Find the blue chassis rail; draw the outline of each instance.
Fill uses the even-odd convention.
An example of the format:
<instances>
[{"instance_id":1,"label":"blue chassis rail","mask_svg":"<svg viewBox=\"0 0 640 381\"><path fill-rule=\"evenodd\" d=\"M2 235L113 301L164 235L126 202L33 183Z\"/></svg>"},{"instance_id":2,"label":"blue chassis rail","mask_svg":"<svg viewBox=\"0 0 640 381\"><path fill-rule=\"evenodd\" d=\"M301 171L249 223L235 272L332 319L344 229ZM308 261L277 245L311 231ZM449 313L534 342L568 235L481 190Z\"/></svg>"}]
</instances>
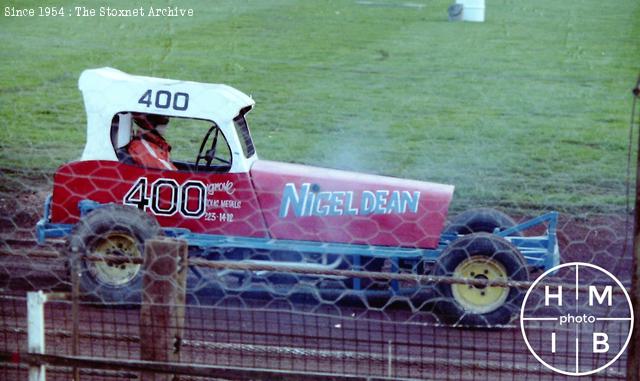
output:
<instances>
[{"instance_id":1,"label":"blue chassis rail","mask_svg":"<svg viewBox=\"0 0 640 381\"><path fill-rule=\"evenodd\" d=\"M216 248L221 249L247 249L277 251L293 251L297 252L340 255L351 257L355 269L359 269L362 257L373 258L391 258L393 271L399 270L399 260L435 262L440 255L451 242L459 237L454 234L443 234L440 238L438 247L433 249L426 249L335 243L326 243L310 241L290 240L283 240L264 238L229 236L194 233L186 229L172 228L163 228L166 236L184 239L188 242L190 247L195 247L203 250ZM560 261L556 232L558 212L550 212L501 231L494 231L495 235L505 238L518 248L531 268L547 270L558 265ZM51 196L45 201L45 212L43 218L36 224L36 231L38 243L43 245L47 238L61 238L67 236L75 225L69 224L56 224L48 222L50 218ZM547 225L546 234L540 236L522 237L515 234L546 223ZM84 200L78 204L82 216L93 210L100 207L100 204L90 200Z\"/></svg>"}]
</instances>

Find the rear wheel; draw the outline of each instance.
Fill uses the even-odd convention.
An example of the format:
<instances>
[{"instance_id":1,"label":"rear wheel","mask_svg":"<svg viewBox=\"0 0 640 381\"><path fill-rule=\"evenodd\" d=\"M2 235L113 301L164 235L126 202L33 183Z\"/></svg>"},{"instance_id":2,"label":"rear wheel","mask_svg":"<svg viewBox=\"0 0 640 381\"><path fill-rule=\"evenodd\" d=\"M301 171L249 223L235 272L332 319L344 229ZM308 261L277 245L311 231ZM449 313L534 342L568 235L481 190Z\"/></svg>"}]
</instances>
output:
<instances>
[{"instance_id":1,"label":"rear wheel","mask_svg":"<svg viewBox=\"0 0 640 381\"><path fill-rule=\"evenodd\" d=\"M142 273L142 265L138 263L132 263L124 261L116 261L100 260L100 257L111 256L126 259L142 259L144 254L144 241L162 233L155 219L136 209L119 205L106 205L91 212L81 219L70 234L67 246L72 269L76 269L79 274L80 291L91 299L106 304L138 304L141 299Z\"/></svg>"},{"instance_id":2,"label":"rear wheel","mask_svg":"<svg viewBox=\"0 0 640 381\"><path fill-rule=\"evenodd\" d=\"M486 233L473 233L458 239L445 249L435 265L434 271L435 275L490 281L497 280L528 281L528 272L523 257L514 246L503 238ZM444 322L455 325L490 326L505 324L511 320L513 313L519 309L522 298L522 293L518 288L467 284L460 283L448 284L443 282L437 285L438 292L441 297L437 303L439 315Z\"/></svg>"},{"instance_id":3,"label":"rear wheel","mask_svg":"<svg viewBox=\"0 0 640 381\"><path fill-rule=\"evenodd\" d=\"M480 232L493 233L495 229L504 230L512 227L517 224L511 217L500 211L489 208L479 208L465 211L454 218L444 231L445 234L458 234L463 235ZM519 236L521 233L515 233L511 235Z\"/></svg>"}]
</instances>

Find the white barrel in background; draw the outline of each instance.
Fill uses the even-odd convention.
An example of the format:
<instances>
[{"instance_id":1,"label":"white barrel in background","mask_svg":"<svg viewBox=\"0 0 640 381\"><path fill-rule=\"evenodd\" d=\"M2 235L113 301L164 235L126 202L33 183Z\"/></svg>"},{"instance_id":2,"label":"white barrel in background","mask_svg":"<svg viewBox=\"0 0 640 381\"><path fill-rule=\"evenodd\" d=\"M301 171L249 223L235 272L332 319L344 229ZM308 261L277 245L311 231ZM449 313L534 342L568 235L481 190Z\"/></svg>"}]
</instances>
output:
<instances>
[{"instance_id":1,"label":"white barrel in background","mask_svg":"<svg viewBox=\"0 0 640 381\"><path fill-rule=\"evenodd\" d=\"M456 3L463 5L463 21L481 22L485 22L485 0L456 0Z\"/></svg>"}]
</instances>

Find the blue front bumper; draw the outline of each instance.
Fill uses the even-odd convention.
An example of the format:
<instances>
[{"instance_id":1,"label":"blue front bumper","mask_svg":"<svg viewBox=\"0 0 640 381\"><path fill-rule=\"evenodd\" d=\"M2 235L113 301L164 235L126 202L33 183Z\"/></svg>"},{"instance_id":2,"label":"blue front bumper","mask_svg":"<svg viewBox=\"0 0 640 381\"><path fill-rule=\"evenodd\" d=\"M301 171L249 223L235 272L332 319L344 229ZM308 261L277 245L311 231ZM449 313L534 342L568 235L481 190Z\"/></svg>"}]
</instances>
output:
<instances>
[{"instance_id":1,"label":"blue front bumper","mask_svg":"<svg viewBox=\"0 0 640 381\"><path fill-rule=\"evenodd\" d=\"M51 238L61 238L67 236L71 231L74 225L68 224L56 224L50 223L50 216L51 200L52 196L48 194L44 207L44 214L42 219L40 219L36 225L36 235L37 243L41 245L45 243L46 239Z\"/></svg>"}]
</instances>

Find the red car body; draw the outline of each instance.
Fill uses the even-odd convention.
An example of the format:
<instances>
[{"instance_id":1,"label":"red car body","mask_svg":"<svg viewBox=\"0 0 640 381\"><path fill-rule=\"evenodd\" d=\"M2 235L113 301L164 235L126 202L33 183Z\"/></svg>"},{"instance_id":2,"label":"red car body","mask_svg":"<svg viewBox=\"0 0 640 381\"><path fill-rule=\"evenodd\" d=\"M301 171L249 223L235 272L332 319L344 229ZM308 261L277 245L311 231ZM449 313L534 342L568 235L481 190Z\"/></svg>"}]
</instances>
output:
<instances>
[{"instance_id":1,"label":"red car body","mask_svg":"<svg viewBox=\"0 0 640 381\"><path fill-rule=\"evenodd\" d=\"M82 161L65 164L55 173L51 215L51 223L74 224L80 219L79 203L83 200L90 200L100 203L130 203L147 195L149 199L146 205L136 205L155 217L162 227L189 229L193 233L295 240L419 248L437 248L453 193L453 186L299 165L257 160L248 173L228 173L173 171L145 168L112 161ZM172 208L178 193L182 193L184 209L197 212L187 216L178 208ZM205 185L183 190L183 184L194 183ZM155 187L159 180L164 185Z\"/></svg>"}]
</instances>

